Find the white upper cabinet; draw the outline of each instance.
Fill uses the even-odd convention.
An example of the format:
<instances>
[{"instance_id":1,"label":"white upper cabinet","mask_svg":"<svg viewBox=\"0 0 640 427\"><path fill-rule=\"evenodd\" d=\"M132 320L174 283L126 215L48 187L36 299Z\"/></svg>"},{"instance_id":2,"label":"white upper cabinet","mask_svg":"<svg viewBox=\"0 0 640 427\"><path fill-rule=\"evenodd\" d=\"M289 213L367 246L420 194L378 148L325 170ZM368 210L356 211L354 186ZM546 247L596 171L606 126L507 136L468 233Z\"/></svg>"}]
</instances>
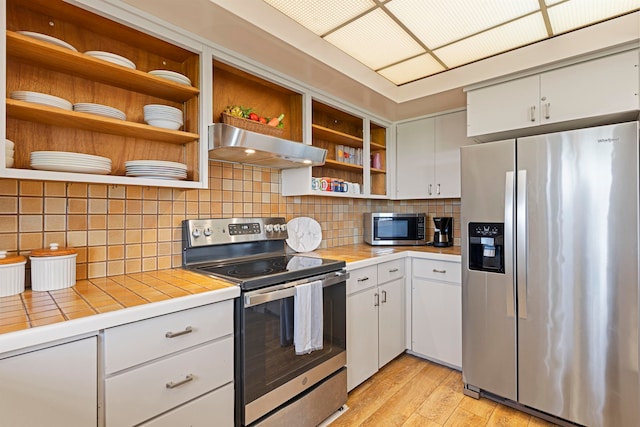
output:
<instances>
[{"instance_id":1,"label":"white upper cabinet","mask_svg":"<svg viewBox=\"0 0 640 427\"><path fill-rule=\"evenodd\" d=\"M466 111L460 111L397 124L396 157L396 199L448 198L460 198L460 167L459 148L474 142L466 136Z\"/></svg>"},{"instance_id":2,"label":"white upper cabinet","mask_svg":"<svg viewBox=\"0 0 640 427\"><path fill-rule=\"evenodd\" d=\"M564 130L583 126L604 124L612 121L631 120L640 108L639 93L638 49L633 49L517 79L467 91L467 135L483 141L528 135L544 132Z\"/></svg>"}]
</instances>

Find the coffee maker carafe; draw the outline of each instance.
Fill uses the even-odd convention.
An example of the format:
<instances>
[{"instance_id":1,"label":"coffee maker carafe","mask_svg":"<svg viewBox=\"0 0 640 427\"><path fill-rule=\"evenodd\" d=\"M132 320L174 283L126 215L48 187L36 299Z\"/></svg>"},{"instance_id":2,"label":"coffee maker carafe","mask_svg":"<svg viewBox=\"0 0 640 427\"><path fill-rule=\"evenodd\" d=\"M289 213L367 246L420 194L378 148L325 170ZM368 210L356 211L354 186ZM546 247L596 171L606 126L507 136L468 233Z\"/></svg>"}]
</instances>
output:
<instances>
[{"instance_id":1,"label":"coffee maker carafe","mask_svg":"<svg viewBox=\"0 0 640 427\"><path fill-rule=\"evenodd\" d=\"M434 233L433 246L438 247L445 247L453 245L453 217L434 217L433 219L435 227Z\"/></svg>"}]
</instances>

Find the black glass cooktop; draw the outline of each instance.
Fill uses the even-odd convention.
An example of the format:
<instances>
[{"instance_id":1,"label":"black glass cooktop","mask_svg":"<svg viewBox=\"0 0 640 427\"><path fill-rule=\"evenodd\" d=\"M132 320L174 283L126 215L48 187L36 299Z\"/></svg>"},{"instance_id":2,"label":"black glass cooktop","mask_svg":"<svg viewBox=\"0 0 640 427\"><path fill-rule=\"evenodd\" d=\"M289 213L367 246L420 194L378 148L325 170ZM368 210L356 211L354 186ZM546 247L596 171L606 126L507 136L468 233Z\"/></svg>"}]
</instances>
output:
<instances>
[{"instance_id":1,"label":"black glass cooktop","mask_svg":"<svg viewBox=\"0 0 640 427\"><path fill-rule=\"evenodd\" d=\"M243 290L253 289L330 272L339 270L345 266L346 262L321 258L296 255L283 255L274 257L258 258L236 262L228 262L196 266L195 270L226 279L240 284Z\"/></svg>"}]
</instances>

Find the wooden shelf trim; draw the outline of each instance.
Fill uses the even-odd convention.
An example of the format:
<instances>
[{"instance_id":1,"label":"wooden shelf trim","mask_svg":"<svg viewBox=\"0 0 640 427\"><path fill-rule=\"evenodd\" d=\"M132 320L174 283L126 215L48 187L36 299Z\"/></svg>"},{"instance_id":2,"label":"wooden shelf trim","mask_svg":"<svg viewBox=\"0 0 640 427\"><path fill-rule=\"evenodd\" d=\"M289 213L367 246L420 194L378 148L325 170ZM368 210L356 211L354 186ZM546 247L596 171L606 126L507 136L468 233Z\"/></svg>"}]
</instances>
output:
<instances>
[{"instance_id":1,"label":"wooden shelf trim","mask_svg":"<svg viewBox=\"0 0 640 427\"><path fill-rule=\"evenodd\" d=\"M363 140L362 138L351 135L315 124L312 124L312 128L313 136L318 138L327 140L336 143L338 143L352 147L359 148L363 148Z\"/></svg>"},{"instance_id":2,"label":"wooden shelf trim","mask_svg":"<svg viewBox=\"0 0 640 427\"><path fill-rule=\"evenodd\" d=\"M326 167L336 169L348 171L355 171L360 172L363 170L363 166L352 164L336 161L335 160L327 159L322 167ZM371 174L385 174L387 171L380 169L370 168Z\"/></svg>"},{"instance_id":3,"label":"wooden shelf trim","mask_svg":"<svg viewBox=\"0 0 640 427\"><path fill-rule=\"evenodd\" d=\"M12 118L55 126L79 129L126 137L130 137L176 144L185 144L199 139L199 135L194 133L170 130L151 126L144 124L114 119L97 115L66 110L28 102L11 99L6 99L7 116Z\"/></svg>"},{"instance_id":4,"label":"wooden shelf trim","mask_svg":"<svg viewBox=\"0 0 640 427\"><path fill-rule=\"evenodd\" d=\"M370 142L370 151L385 151L387 146L379 144L378 143Z\"/></svg>"},{"instance_id":5,"label":"wooden shelf trim","mask_svg":"<svg viewBox=\"0 0 640 427\"><path fill-rule=\"evenodd\" d=\"M169 80L154 76L142 71L127 68L52 44L11 31L7 31L6 47L8 56L18 58L24 61L54 70L72 74L80 77L144 94L150 95L177 102L184 102L199 94L199 88L180 84Z\"/></svg>"}]
</instances>

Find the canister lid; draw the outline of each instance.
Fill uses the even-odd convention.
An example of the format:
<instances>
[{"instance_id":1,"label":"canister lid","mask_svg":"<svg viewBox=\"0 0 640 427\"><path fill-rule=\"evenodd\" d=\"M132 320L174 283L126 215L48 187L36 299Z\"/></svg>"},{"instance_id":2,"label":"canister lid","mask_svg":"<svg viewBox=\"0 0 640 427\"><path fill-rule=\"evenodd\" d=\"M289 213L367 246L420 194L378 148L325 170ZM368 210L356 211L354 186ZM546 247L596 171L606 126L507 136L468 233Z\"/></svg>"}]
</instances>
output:
<instances>
[{"instance_id":1,"label":"canister lid","mask_svg":"<svg viewBox=\"0 0 640 427\"><path fill-rule=\"evenodd\" d=\"M68 248L64 247L60 248L57 243L51 243L49 248L36 249L31 251L31 257L44 257L65 256L75 254L78 252L72 248Z\"/></svg>"},{"instance_id":2,"label":"canister lid","mask_svg":"<svg viewBox=\"0 0 640 427\"><path fill-rule=\"evenodd\" d=\"M13 264L21 263L26 261L26 257L18 255L12 256L7 256L7 251L0 251L0 265Z\"/></svg>"}]
</instances>

